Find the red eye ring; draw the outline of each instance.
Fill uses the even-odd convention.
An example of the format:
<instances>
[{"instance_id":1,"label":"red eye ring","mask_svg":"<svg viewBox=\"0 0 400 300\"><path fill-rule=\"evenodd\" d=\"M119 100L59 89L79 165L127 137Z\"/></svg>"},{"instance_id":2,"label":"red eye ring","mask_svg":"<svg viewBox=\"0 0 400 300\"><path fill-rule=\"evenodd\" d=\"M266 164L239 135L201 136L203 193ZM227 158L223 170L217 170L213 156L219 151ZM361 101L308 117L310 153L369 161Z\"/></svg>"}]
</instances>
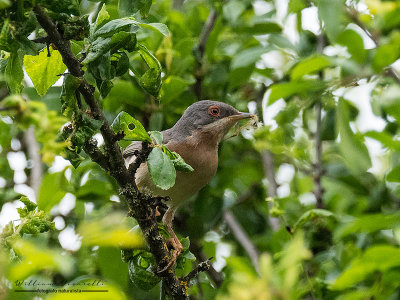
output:
<instances>
[{"instance_id":1,"label":"red eye ring","mask_svg":"<svg viewBox=\"0 0 400 300\"><path fill-rule=\"evenodd\" d=\"M211 116L218 117L220 116L220 108L217 106L210 106L208 110L208 112Z\"/></svg>"}]
</instances>

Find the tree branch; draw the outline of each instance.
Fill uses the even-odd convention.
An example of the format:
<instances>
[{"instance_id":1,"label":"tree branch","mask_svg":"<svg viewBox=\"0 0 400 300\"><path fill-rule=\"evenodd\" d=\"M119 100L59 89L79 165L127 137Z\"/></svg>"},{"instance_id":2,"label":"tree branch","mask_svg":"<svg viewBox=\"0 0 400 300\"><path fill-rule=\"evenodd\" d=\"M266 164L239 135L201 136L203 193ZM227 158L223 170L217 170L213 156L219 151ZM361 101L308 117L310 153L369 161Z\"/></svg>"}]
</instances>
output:
<instances>
[{"instance_id":1,"label":"tree branch","mask_svg":"<svg viewBox=\"0 0 400 300\"><path fill-rule=\"evenodd\" d=\"M157 199L137 192L136 183L132 180L128 170L125 166L124 160L115 134L111 128L94 96L94 87L90 86L83 77L83 73L80 62L73 54L71 50L69 41L64 39L58 31L56 26L41 6L35 6L34 9L38 22L46 32L50 42L56 46L62 57L64 63L72 75L81 78L81 84L78 89L91 111L91 116L95 119L99 120L104 124L99 128L104 140L104 157L93 143L86 144L87 149L100 165L107 167L111 175L116 179L120 186L120 194L124 196L127 201L130 210L130 214L136 218L150 249L156 261L158 270L161 270L168 264L169 254L165 246L165 241L159 232L156 217L154 205L150 205ZM163 284L167 289L167 293L174 299L187 299L187 289L183 282L180 281L171 270L167 270L157 275L163 278ZM108 164L104 163L107 159Z\"/></svg>"},{"instance_id":2,"label":"tree branch","mask_svg":"<svg viewBox=\"0 0 400 300\"><path fill-rule=\"evenodd\" d=\"M266 150L261 154L262 157L263 167L265 175L268 181L268 197L277 197L277 191L278 185L275 178L275 168L273 155L270 151ZM271 227L273 231L276 231L280 229L281 223L279 218L270 215L268 220ZM273 205L270 201L268 204L269 208L272 208Z\"/></svg>"},{"instance_id":3,"label":"tree branch","mask_svg":"<svg viewBox=\"0 0 400 300\"><path fill-rule=\"evenodd\" d=\"M207 271L210 268L211 264L210 262L212 258L210 258L198 264L199 265L186 276L181 279L186 282L189 283L191 279L195 277L201 272Z\"/></svg>"},{"instance_id":4,"label":"tree branch","mask_svg":"<svg viewBox=\"0 0 400 300\"><path fill-rule=\"evenodd\" d=\"M215 25L218 15L216 9L212 9L203 27L199 40L197 47L194 51L196 55L197 64L195 74L196 81L193 87L195 93L198 100L202 100L202 82L204 77L203 62L205 51L206 44L211 32Z\"/></svg>"},{"instance_id":5,"label":"tree branch","mask_svg":"<svg viewBox=\"0 0 400 300\"><path fill-rule=\"evenodd\" d=\"M256 271L259 273L258 256L258 252L256 248L251 241L246 233L243 229L239 222L236 219L232 212L228 211L223 212L223 218L225 222L226 222L232 233L245 250L249 256Z\"/></svg>"},{"instance_id":6,"label":"tree branch","mask_svg":"<svg viewBox=\"0 0 400 300\"><path fill-rule=\"evenodd\" d=\"M315 149L316 161L313 166L314 171L313 176L315 186L314 190L314 194L316 199L316 208L324 208L323 197L324 190L322 186L321 179L323 174L322 157L322 144L321 137L322 115L322 105L321 100L318 100L315 105L316 109L316 128L314 136L315 140ZM321 33L317 38L317 52L322 53L325 46L325 41L324 37ZM319 71L319 78L323 81L323 73Z\"/></svg>"},{"instance_id":7,"label":"tree branch","mask_svg":"<svg viewBox=\"0 0 400 300\"><path fill-rule=\"evenodd\" d=\"M322 163L322 152L321 129L321 121L322 105L319 100L316 104L316 122L317 122L315 134L315 142L316 162L314 166L315 171L314 172L314 179L315 187L314 194L316 198L316 208L324 208L323 199L322 200L324 191L321 183L321 179L323 174Z\"/></svg>"},{"instance_id":8,"label":"tree branch","mask_svg":"<svg viewBox=\"0 0 400 300\"><path fill-rule=\"evenodd\" d=\"M29 178L29 185L34 191L37 198L38 196L40 187L42 180L43 172L41 155L40 154L40 147L35 137L34 132L34 128L32 125L24 134L23 139L29 159L31 160L32 165L31 172Z\"/></svg>"}]
</instances>

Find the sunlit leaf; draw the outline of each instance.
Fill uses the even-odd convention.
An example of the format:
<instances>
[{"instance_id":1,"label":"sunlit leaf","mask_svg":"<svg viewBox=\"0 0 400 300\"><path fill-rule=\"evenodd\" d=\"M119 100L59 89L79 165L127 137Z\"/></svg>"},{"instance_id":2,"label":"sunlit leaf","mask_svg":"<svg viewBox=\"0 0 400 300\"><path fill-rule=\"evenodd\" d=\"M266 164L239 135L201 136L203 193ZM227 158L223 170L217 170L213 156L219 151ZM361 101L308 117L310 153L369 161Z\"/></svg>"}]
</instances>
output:
<instances>
[{"instance_id":1,"label":"sunlit leaf","mask_svg":"<svg viewBox=\"0 0 400 300\"><path fill-rule=\"evenodd\" d=\"M40 55L33 56L29 55L25 55L24 60L24 66L27 73L31 79L39 95L44 95L51 86L60 78L58 75L62 74L66 69L59 51L50 48L49 57L46 49L38 54Z\"/></svg>"},{"instance_id":2,"label":"sunlit leaf","mask_svg":"<svg viewBox=\"0 0 400 300\"><path fill-rule=\"evenodd\" d=\"M136 248L141 247L144 243L143 236L129 229L126 218L116 213L114 213L102 219L82 222L78 230L79 233L82 237L82 244L90 246L116 246L124 248Z\"/></svg>"},{"instance_id":3,"label":"sunlit leaf","mask_svg":"<svg viewBox=\"0 0 400 300\"><path fill-rule=\"evenodd\" d=\"M65 196L66 192L60 189L60 184L61 176L65 175L61 172L59 173L54 173L45 175L43 179L39 194L38 203L38 207L43 210L49 212L54 205L59 203L61 199Z\"/></svg>"},{"instance_id":4,"label":"sunlit leaf","mask_svg":"<svg viewBox=\"0 0 400 300\"><path fill-rule=\"evenodd\" d=\"M118 115L114 120L112 124L112 127L115 132L123 131L125 135L123 140L134 141L146 141L151 143L152 141L141 123L127 113L122 111Z\"/></svg>"},{"instance_id":5,"label":"sunlit leaf","mask_svg":"<svg viewBox=\"0 0 400 300\"><path fill-rule=\"evenodd\" d=\"M330 66L331 62L330 61L327 57L321 56L312 56L303 60L295 66L293 70L292 69L291 78L293 80L298 80L300 79L305 75L314 73L323 69L326 67Z\"/></svg>"},{"instance_id":6,"label":"sunlit leaf","mask_svg":"<svg viewBox=\"0 0 400 300\"><path fill-rule=\"evenodd\" d=\"M28 276L33 275L42 270L51 270L59 272L66 276L70 275L72 273L73 269L72 257L67 255L63 255L58 251L45 248L39 247L32 243L18 238L13 244L13 248L16 253L22 257L21 261L13 265L10 270L9 279L12 281L26 279Z\"/></svg>"}]
</instances>

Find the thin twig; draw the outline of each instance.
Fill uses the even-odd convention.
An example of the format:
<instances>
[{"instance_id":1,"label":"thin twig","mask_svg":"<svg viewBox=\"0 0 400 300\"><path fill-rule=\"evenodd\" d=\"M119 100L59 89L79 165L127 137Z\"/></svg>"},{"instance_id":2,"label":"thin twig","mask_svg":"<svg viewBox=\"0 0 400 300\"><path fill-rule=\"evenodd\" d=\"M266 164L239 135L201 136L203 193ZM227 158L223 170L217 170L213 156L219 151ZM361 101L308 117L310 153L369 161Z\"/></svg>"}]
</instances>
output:
<instances>
[{"instance_id":1,"label":"thin twig","mask_svg":"<svg viewBox=\"0 0 400 300\"><path fill-rule=\"evenodd\" d=\"M316 109L316 128L314 136L315 140L315 151L316 161L313 166L314 172L313 176L315 188L314 189L314 193L316 200L316 208L324 208L323 199L323 195L324 191L322 185L321 180L323 173L322 150L323 152L322 145L321 135L322 119L322 105L321 100L318 100L315 105ZM322 33L317 38L317 52L322 53L325 46L325 39ZM323 73L319 71L319 76L320 80L323 80Z\"/></svg>"},{"instance_id":2,"label":"thin twig","mask_svg":"<svg viewBox=\"0 0 400 300\"><path fill-rule=\"evenodd\" d=\"M202 250L202 248L198 243L196 240L191 240L190 245L190 250L196 257L198 261L203 261L207 260L207 256L205 254ZM209 268L208 267L207 273L218 289L221 286L224 280L221 273L216 270L211 264Z\"/></svg>"},{"instance_id":3,"label":"thin twig","mask_svg":"<svg viewBox=\"0 0 400 300\"><path fill-rule=\"evenodd\" d=\"M259 273L258 256L258 252L256 248L240 224L237 220L233 213L229 211L225 211L223 214L223 218L225 222L226 222L232 233L240 244L245 250L249 256L254 267L258 274Z\"/></svg>"},{"instance_id":4,"label":"thin twig","mask_svg":"<svg viewBox=\"0 0 400 300\"><path fill-rule=\"evenodd\" d=\"M215 25L218 15L216 9L212 9L203 27L199 40L198 44L196 49L194 50L197 62L195 74L196 81L193 87L195 93L198 100L202 100L202 82L204 77L203 62L205 52L206 44L211 32Z\"/></svg>"},{"instance_id":5,"label":"thin twig","mask_svg":"<svg viewBox=\"0 0 400 300\"><path fill-rule=\"evenodd\" d=\"M321 178L323 174L322 161L322 152L321 129L321 121L322 105L319 100L316 104L316 121L315 142L316 162L314 168L315 169L314 178L315 188L314 193L316 200L316 208L324 208L323 199L323 194L324 192L321 181Z\"/></svg>"},{"instance_id":6,"label":"thin twig","mask_svg":"<svg viewBox=\"0 0 400 300\"><path fill-rule=\"evenodd\" d=\"M207 260L202 262L193 270L186 276L181 279L186 282L189 283L191 279L195 277L201 272L207 271L210 268L211 264L210 262L212 258L210 258Z\"/></svg>"},{"instance_id":7,"label":"thin twig","mask_svg":"<svg viewBox=\"0 0 400 300\"><path fill-rule=\"evenodd\" d=\"M262 159L264 171L268 181L268 197L272 197L273 198L277 197L277 191L278 185L275 178L275 168L273 155L270 151L266 150L262 153ZM269 223L273 231L277 231L281 227L281 223L279 218L270 215L269 218ZM268 205L271 210L273 203L269 202Z\"/></svg>"}]
</instances>

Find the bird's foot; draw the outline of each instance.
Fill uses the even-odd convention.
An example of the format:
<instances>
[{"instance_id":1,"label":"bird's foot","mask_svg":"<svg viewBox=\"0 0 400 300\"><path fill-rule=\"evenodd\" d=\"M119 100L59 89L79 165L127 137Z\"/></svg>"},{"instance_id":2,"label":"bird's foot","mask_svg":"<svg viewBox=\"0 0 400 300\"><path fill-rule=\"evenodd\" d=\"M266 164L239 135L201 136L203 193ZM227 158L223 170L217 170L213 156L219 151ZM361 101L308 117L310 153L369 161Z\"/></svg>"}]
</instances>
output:
<instances>
[{"instance_id":1,"label":"bird's foot","mask_svg":"<svg viewBox=\"0 0 400 300\"><path fill-rule=\"evenodd\" d=\"M174 233L174 237L170 238L167 242L169 243L173 250L171 257L167 265L161 270L157 273L161 273L171 268L175 265L177 259L181 253L183 249L183 247L181 243L175 234Z\"/></svg>"}]
</instances>

